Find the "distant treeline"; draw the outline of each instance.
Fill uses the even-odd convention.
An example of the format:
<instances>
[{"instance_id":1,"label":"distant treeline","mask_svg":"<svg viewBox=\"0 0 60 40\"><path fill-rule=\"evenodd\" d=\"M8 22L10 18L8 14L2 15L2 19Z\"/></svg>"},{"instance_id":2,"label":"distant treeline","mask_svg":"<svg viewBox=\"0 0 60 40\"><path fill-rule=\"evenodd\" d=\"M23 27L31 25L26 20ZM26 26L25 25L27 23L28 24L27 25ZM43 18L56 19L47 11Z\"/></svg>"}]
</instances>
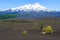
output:
<instances>
[{"instance_id":1,"label":"distant treeline","mask_svg":"<svg viewBox=\"0 0 60 40\"><path fill-rule=\"evenodd\" d=\"M0 15L0 19L4 19L15 18L17 17L16 14L6 14L4 15Z\"/></svg>"}]
</instances>

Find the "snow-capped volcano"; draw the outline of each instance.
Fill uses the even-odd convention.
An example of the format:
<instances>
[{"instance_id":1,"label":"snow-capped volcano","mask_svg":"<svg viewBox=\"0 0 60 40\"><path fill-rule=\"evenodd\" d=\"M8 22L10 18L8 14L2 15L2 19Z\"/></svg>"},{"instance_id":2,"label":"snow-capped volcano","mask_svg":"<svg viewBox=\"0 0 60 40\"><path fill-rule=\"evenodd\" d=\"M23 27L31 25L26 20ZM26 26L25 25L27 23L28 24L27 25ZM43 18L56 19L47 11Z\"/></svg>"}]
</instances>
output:
<instances>
[{"instance_id":1,"label":"snow-capped volcano","mask_svg":"<svg viewBox=\"0 0 60 40\"><path fill-rule=\"evenodd\" d=\"M21 6L14 8L10 8L10 10L15 11L21 10L28 11L32 10L37 11L44 10L42 11L47 11L49 9L45 7L38 3L33 3L35 4L27 4L23 6ZM7 10L8 10L8 9L7 8Z\"/></svg>"},{"instance_id":2,"label":"snow-capped volcano","mask_svg":"<svg viewBox=\"0 0 60 40\"><path fill-rule=\"evenodd\" d=\"M51 10L45 7L38 3L34 3L36 4L27 4L23 6L18 6L20 7L6 9L5 11L0 11L0 13L1 17L0 15L1 19L13 18L17 17L15 18L22 19L32 19L39 18L37 19L41 18L45 18L49 17L47 18L52 17L60 17L60 10L59 12L54 10Z\"/></svg>"}]
</instances>

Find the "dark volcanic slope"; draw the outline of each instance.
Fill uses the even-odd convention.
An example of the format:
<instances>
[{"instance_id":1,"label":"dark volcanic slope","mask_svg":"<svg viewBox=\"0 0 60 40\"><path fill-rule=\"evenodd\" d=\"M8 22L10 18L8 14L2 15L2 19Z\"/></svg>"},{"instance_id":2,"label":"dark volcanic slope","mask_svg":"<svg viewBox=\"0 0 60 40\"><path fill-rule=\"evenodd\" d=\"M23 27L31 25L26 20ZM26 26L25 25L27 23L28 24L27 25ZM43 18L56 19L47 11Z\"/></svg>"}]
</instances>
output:
<instances>
[{"instance_id":1,"label":"dark volcanic slope","mask_svg":"<svg viewBox=\"0 0 60 40\"><path fill-rule=\"evenodd\" d=\"M27 30L31 29L33 25L33 23L32 22L28 23L24 22L25 23L20 22L19 23L16 19L13 23L12 19L9 23L9 21L0 21L0 40L60 40L60 19L45 19L46 20L42 20L41 22L45 22L46 24L44 26L48 25L52 25L47 23L49 23L49 20L53 20L52 21L54 24L51 26L55 29L55 33L50 35L45 35L45 36L41 34L41 30L29 31L28 32L27 36L25 36L25 37L21 35L22 29L25 28ZM54 23L55 21L56 23Z\"/></svg>"}]
</instances>

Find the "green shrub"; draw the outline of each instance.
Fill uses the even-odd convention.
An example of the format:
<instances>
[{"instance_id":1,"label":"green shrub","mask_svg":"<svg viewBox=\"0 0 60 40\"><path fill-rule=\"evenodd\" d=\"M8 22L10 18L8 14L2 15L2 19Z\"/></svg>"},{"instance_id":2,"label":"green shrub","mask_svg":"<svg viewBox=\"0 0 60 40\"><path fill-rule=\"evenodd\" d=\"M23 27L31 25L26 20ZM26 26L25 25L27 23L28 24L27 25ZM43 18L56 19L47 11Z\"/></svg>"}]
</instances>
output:
<instances>
[{"instance_id":1,"label":"green shrub","mask_svg":"<svg viewBox=\"0 0 60 40\"><path fill-rule=\"evenodd\" d=\"M38 29L43 28L44 22L37 22L39 23L34 23L34 26L32 27L34 31L35 30Z\"/></svg>"},{"instance_id":2,"label":"green shrub","mask_svg":"<svg viewBox=\"0 0 60 40\"><path fill-rule=\"evenodd\" d=\"M22 30L22 35L25 36L27 35L27 31L25 29L23 32Z\"/></svg>"},{"instance_id":3,"label":"green shrub","mask_svg":"<svg viewBox=\"0 0 60 40\"><path fill-rule=\"evenodd\" d=\"M47 32L45 33L50 34L54 32L53 28L50 26L45 27L47 28L43 28L43 32Z\"/></svg>"},{"instance_id":4,"label":"green shrub","mask_svg":"<svg viewBox=\"0 0 60 40\"><path fill-rule=\"evenodd\" d=\"M38 25L38 23L35 23L35 25Z\"/></svg>"}]
</instances>

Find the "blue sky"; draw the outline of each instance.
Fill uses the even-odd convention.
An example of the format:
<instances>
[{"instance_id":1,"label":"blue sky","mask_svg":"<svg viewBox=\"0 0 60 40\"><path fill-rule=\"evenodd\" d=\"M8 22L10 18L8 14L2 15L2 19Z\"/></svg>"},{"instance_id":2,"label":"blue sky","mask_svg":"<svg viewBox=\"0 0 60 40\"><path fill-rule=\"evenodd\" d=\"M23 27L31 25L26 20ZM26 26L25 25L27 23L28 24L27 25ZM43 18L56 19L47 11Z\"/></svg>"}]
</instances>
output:
<instances>
[{"instance_id":1,"label":"blue sky","mask_svg":"<svg viewBox=\"0 0 60 40\"><path fill-rule=\"evenodd\" d=\"M39 3L44 6L50 9L54 9L60 11L60 0L0 0L0 10L2 10L8 8L12 8L20 6L27 4L30 4Z\"/></svg>"}]
</instances>

